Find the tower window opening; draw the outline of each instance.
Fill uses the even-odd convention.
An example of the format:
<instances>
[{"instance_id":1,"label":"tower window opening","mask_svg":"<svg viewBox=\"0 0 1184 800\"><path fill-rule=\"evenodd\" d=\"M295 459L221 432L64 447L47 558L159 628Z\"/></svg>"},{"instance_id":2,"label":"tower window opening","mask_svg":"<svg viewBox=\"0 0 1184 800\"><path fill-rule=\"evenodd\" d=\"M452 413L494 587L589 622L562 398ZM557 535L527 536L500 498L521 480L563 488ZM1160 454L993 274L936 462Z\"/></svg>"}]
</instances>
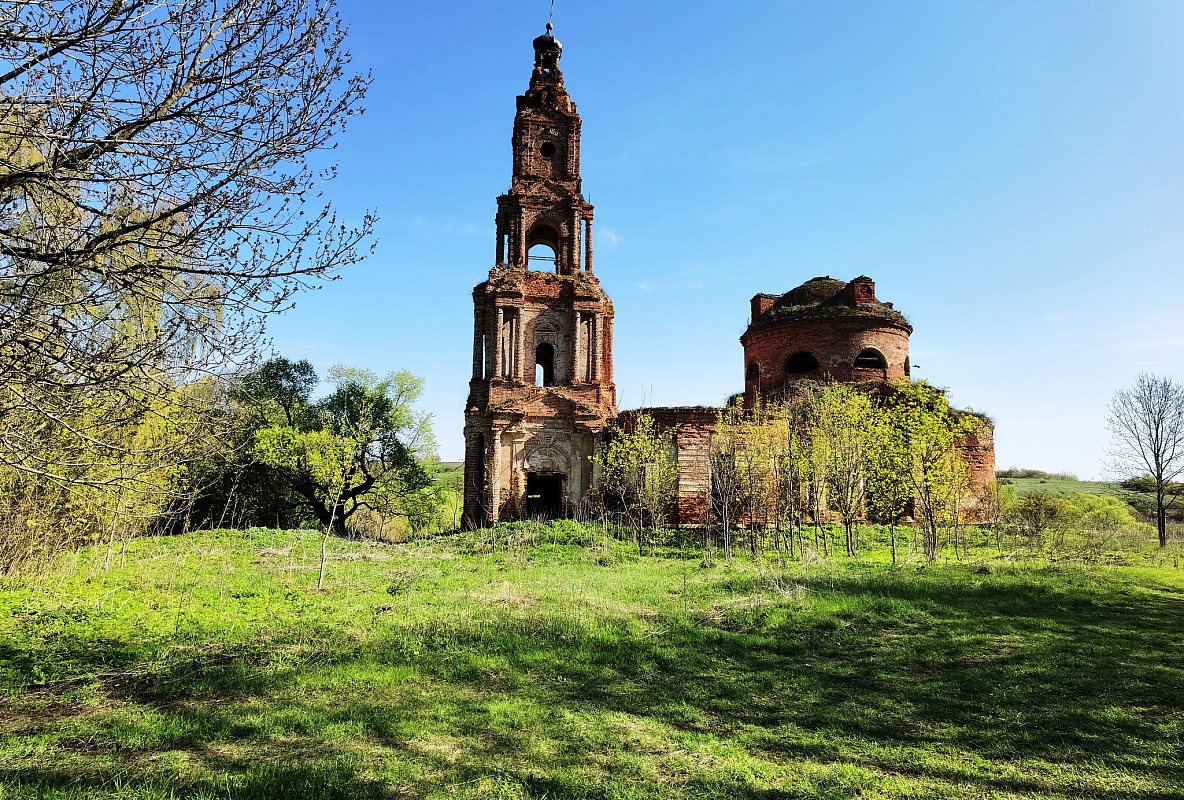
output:
<instances>
[{"instance_id":1,"label":"tower window opening","mask_svg":"<svg viewBox=\"0 0 1184 800\"><path fill-rule=\"evenodd\" d=\"M788 374L802 374L814 371L819 368L820 364L816 357L808 352L799 352L788 359L785 365L785 372Z\"/></svg>"},{"instance_id":2,"label":"tower window opening","mask_svg":"<svg viewBox=\"0 0 1184 800\"><path fill-rule=\"evenodd\" d=\"M904 363L904 372L906 377L911 377L911 367L910 360L907 356Z\"/></svg>"},{"instance_id":3,"label":"tower window opening","mask_svg":"<svg viewBox=\"0 0 1184 800\"><path fill-rule=\"evenodd\" d=\"M746 380L752 381L758 379L760 375L760 369L758 364L755 361L748 364L746 372Z\"/></svg>"},{"instance_id":4,"label":"tower window opening","mask_svg":"<svg viewBox=\"0 0 1184 800\"><path fill-rule=\"evenodd\" d=\"M551 344L543 342L536 347L536 361L535 380L537 385L549 387L554 385L554 350Z\"/></svg>"},{"instance_id":5,"label":"tower window opening","mask_svg":"<svg viewBox=\"0 0 1184 800\"><path fill-rule=\"evenodd\" d=\"M555 251L550 245L544 243L540 243L531 247L528 252L528 262L543 262L557 268L557 257Z\"/></svg>"},{"instance_id":6,"label":"tower window opening","mask_svg":"<svg viewBox=\"0 0 1184 800\"><path fill-rule=\"evenodd\" d=\"M549 159L557 153L556 146L550 142L544 142L540 148L541 155Z\"/></svg>"},{"instance_id":7,"label":"tower window opening","mask_svg":"<svg viewBox=\"0 0 1184 800\"><path fill-rule=\"evenodd\" d=\"M540 221L531 227L526 238L527 256L528 261L544 261L558 268L558 253L560 252L561 236L560 230L548 221Z\"/></svg>"},{"instance_id":8,"label":"tower window opening","mask_svg":"<svg viewBox=\"0 0 1184 800\"><path fill-rule=\"evenodd\" d=\"M853 366L857 368L886 369L886 363L884 357L879 353L872 349L865 349L858 354L854 361Z\"/></svg>"}]
</instances>

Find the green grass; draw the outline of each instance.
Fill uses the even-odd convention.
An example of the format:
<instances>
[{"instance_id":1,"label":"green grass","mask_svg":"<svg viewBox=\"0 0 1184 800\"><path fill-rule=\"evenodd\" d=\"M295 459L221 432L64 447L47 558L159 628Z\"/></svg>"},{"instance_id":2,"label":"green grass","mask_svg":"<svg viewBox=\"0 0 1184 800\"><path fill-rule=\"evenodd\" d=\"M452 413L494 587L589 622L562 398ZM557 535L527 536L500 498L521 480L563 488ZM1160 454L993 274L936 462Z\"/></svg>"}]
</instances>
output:
<instances>
[{"instance_id":1,"label":"green grass","mask_svg":"<svg viewBox=\"0 0 1184 800\"><path fill-rule=\"evenodd\" d=\"M388 547L333 541L327 593L314 591L319 540L314 534L255 530L136 540L103 570L104 550L84 551L52 572L0 582L0 798L818 798L958 797L1039 798L1184 797L1184 573L1172 567L1124 568L1005 562L886 565L882 548L859 559L801 565L774 560L679 558L676 550L638 559L631 546L567 523L542 533L525 524L500 529L496 552L488 532Z\"/></svg>"},{"instance_id":2,"label":"green grass","mask_svg":"<svg viewBox=\"0 0 1184 800\"><path fill-rule=\"evenodd\" d=\"M1073 494L1091 494L1115 497L1125 502L1129 503L1140 494L1127 490L1117 483L1111 482L1050 479L1020 478L1008 478L1003 481L1016 487L1017 495L1022 496L1035 488L1052 496L1063 498Z\"/></svg>"},{"instance_id":3,"label":"green grass","mask_svg":"<svg viewBox=\"0 0 1184 800\"><path fill-rule=\"evenodd\" d=\"M457 478L463 478L464 462L438 462L436 477L437 481L444 481L453 480Z\"/></svg>"}]
</instances>

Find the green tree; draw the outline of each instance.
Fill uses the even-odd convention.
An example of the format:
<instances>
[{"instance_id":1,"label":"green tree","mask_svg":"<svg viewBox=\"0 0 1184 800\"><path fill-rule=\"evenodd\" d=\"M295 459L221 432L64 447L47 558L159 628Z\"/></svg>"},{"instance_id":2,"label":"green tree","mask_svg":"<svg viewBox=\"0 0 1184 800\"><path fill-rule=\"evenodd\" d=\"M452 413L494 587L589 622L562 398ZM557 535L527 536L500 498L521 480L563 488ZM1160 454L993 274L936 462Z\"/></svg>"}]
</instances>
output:
<instances>
[{"instance_id":1,"label":"green tree","mask_svg":"<svg viewBox=\"0 0 1184 800\"><path fill-rule=\"evenodd\" d=\"M758 552L758 528L766 525L769 508L776 500L772 495L774 486L772 433L765 405L758 403L755 407L738 419L735 425L736 449L735 454L739 480L737 484L739 500L746 512L750 553L755 556Z\"/></svg>"},{"instance_id":2,"label":"green tree","mask_svg":"<svg viewBox=\"0 0 1184 800\"><path fill-rule=\"evenodd\" d=\"M874 417L871 401L866 393L848 385L835 384L828 386L811 400L811 429L817 455L825 470L827 506L837 514L844 527L847 556L854 557L858 549L853 530L856 522L863 514L867 471Z\"/></svg>"},{"instance_id":3,"label":"green tree","mask_svg":"<svg viewBox=\"0 0 1184 800\"><path fill-rule=\"evenodd\" d=\"M1003 547L1003 535L1004 523L1013 516L1014 507L1018 502L1015 486L995 479L984 488L979 501L980 516L995 535L997 551L1002 555Z\"/></svg>"},{"instance_id":4,"label":"green tree","mask_svg":"<svg viewBox=\"0 0 1184 800\"><path fill-rule=\"evenodd\" d=\"M1055 526L1066 521L1072 513L1072 508L1068 502L1039 490L1031 490L1015 506L1013 512L1014 517L1027 531L1031 543L1040 543L1044 533Z\"/></svg>"},{"instance_id":5,"label":"green tree","mask_svg":"<svg viewBox=\"0 0 1184 800\"><path fill-rule=\"evenodd\" d=\"M802 504L804 435L803 428L803 404L799 402L783 401L769 407L767 426L770 437L771 476L774 484L772 495L774 509L775 531L779 548L780 535L784 530L790 556L794 555L795 534L800 549L801 540L803 509Z\"/></svg>"},{"instance_id":6,"label":"green tree","mask_svg":"<svg viewBox=\"0 0 1184 800\"><path fill-rule=\"evenodd\" d=\"M1075 493L1064 499L1074 510L1081 528L1107 534L1112 534L1120 530L1134 525L1136 521L1129 505L1114 497L1081 493Z\"/></svg>"},{"instance_id":7,"label":"green tree","mask_svg":"<svg viewBox=\"0 0 1184 800\"><path fill-rule=\"evenodd\" d=\"M916 515L922 526L923 551L929 560L937 558L941 527L955 523L965 478L965 468L956 446L959 440L974 430L977 421L972 415L953 413L943 392L932 387L925 381L896 385L884 404L901 428L908 455L908 476L911 486Z\"/></svg>"},{"instance_id":8,"label":"green tree","mask_svg":"<svg viewBox=\"0 0 1184 800\"><path fill-rule=\"evenodd\" d=\"M277 472L312 515L331 533L345 534L350 517L363 508L385 515L405 517L415 528L431 518L440 501L431 474L435 445L428 415L416 412L413 406L422 393L422 381L406 372L392 373L380 379L369 370L333 366L328 375L335 390L315 404L301 399L304 371L278 368L271 371L276 380L260 382L261 404L276 416L255 433L254 453L259 463Z\"/></svg>"},{"instance_id":9,"label":"green tree","mask_svg":"<svg viewBox=\"0 0 1184 800\"><path fill-rule=\"evenodd\" d=\"M897 519L905 512L912 497L912 460L904 427L890 409L877 408L872 416L871 425L870 446L867 459L867 501L871 515L889 524L891 556L893 565L897 563L897 550L896 531Z\"/></svg>"},{"instance_id":10,"label":"green tree","mask_svg":"<svg viewBox=\"0 0 1184 800\"><path fill-rule=\"evenodd\" d=\"M0 271L0 465L26 473L50 495L52 483L126 517L129 501L139 528L154 506L183 515L184 497L164 495L173 488L190 491L209 466L189 460L204 451L210 424L230 419L218 402L206 407L204 392L188 391L206 375L223 374L250 360L267 316L289 308L294 292L314 286L365 255L372 219L366 214L356 226L342 224L328 205L316 208L319 189L334 173L311 166L307 157L324 148L360 108L368 77L349 74L345 35L331 0L48 0L5 3L0 19Z\"/></svg>"},{"instance_id":11,"label":"green tree","mask_svg":"<svg viewBox=\"0 0 1184 800\"><path fill-rule=\"evenodd\" d=\"M629 429L614 427L596 458L601 490L611 497L626 513L635 530L639 554L644 554L646 522L656 528L665 522L677 494L678 470L673 455L673 432L660 430L652 416L643 412L636 417Z\"/></svg>"},{"instance_id":12,"label":"green tree","mask_svg":"<svg viewBox=\"0 0 1184 800\"><path fill-rule=\"evenodd\" d=\"M708 492L712 518L720 520L724 558L730 558L732 549L732 531L735 520L743 506L743 487L739 461L743 438L741 432L743 412L737 404L733 403L718 412L715 430L710 440L709 453L710 482Z\"/></svg>"}]
</instances>

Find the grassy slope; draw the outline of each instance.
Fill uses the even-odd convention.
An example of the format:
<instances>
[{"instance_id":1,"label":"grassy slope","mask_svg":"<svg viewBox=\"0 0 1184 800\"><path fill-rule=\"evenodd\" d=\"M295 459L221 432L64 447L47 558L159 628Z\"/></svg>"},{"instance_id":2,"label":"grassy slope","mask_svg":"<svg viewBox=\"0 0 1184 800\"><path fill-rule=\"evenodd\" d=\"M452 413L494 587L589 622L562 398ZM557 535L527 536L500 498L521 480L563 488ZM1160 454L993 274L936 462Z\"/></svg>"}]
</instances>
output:
<instances>
[{"instance_id":1,"label":"grassy slope","mask_svg":"<svg viewBox=\"0 0 1184 800\"><path fill-rule=\"evenodd\" d=\"M1124 489L1118 484L1112 482L1022 478L1003 479L1008 483L1014 485L1019 496L1023 496L1033 489L1038 489L1052 496L1061 497L1079 493L1112 496L1129 503L1138 494Z\"/></svg>"},{"instance_id":2,"label":"grassy slope","mask_svg":"<svg viewBox=\"0 0 1184 800\"><path fill-rule=\"evenodd\" d=\"M730 563L634 557L627 546L534 545L450 538L393 549L334 542L328 594L312 591L319 540L306 534L259 532L140 540L105 573L100 552L82 554L72 568L38 581L0 583L0 797L128 798L661 797L1180 797L1184 789L1179 763L1184 723L1184 577L1179 570L994 564L989 574L956 564L896 569L864 559L803 567L737 559Z\"/></svg>"}]
</instances>

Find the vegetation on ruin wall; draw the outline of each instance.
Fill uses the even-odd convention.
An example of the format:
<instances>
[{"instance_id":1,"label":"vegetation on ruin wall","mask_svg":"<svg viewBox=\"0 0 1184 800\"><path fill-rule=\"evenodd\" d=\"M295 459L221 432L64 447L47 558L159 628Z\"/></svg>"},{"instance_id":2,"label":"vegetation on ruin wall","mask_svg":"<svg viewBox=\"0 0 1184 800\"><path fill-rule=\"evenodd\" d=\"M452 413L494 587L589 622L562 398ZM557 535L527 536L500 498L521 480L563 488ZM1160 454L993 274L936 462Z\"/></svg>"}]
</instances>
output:
<instances>
[{"instance_id":1,"label":"vegetation on ruin wall","mask_svg":"<svg viewBox=\"0 0 1184 800\"><path fill-rule=\"evenodd\" d=\"M759 403L748 411L735 402L719 412L711 437L702 520L682 520L701 525L710 537L717 530L725 555L730 555L734 530L744 530L749 539L770 535L777 550L785 549L789 556L805 557L807 537L826 555L830 555L829 537L821 535L824 522L842 521L846 554L855 555L859 545L853 528L860 519L884 520L894 538L896 524L909 510L922 531L926 556L935 559L944 537L960 548L963 523L970 517L998 516L998 492L993 493L994 506L985 509L980 487L973 487L958 443L990 422L981 416L951 409L943 393L922 381L894 386L886 396L874 397L859 387L831 383L789 398ZM631 429L609 431L609 443L596 458L601 485L613 510L623 511L635 528L666 517L676 498L677 477L670 431L659 442L654 421L643 411L636 415ZM654 494L646 484L653 475L671 474L670 492Z\"/></svg>"},{"instance_id":2,"label":"vegetation on ruin wall","mask_svg":"<svg viewBox=\"0 0 1184 800\"><path fill-rule=\"evenodd\" d=\"M809 304L794 306L774 306L760 318L762 325L775 321L818 319L830 319L842 317L877 317L909 327L907 319L902 313L886 305L882 305L869 309L858 309L845 305L829 305Z\"/></svg>"},{"instance_id":3,"label":"vegetation on ruin wall","mask_svg":"<svg viewBox=\"0 0 1184 800\"><path fill-rule=\"evenodd\" d=\"M974 540L965 561L889 565L886 530L859 528L860 557L800 563L739 553L729 561L668 536L653 557L639 557L628 533L558 521L548 527L525 523L394 546L334 540L325 592L315 592L320 540L316 533L256 529L141 538L120 546L107 569L103 547L85 548L37 574L0 580L0 797L9 798L497 798L1016 797L1174 797L1184 791L1177 750L1184 719L1184 621L1178 609L1184 574L1171 564L1181 545L1175 538L1165 553L1143 538L1121 555L1141 567L1082 566L1074 543L1000 559L989 536Z\"/></svg>"}]
</instances>

